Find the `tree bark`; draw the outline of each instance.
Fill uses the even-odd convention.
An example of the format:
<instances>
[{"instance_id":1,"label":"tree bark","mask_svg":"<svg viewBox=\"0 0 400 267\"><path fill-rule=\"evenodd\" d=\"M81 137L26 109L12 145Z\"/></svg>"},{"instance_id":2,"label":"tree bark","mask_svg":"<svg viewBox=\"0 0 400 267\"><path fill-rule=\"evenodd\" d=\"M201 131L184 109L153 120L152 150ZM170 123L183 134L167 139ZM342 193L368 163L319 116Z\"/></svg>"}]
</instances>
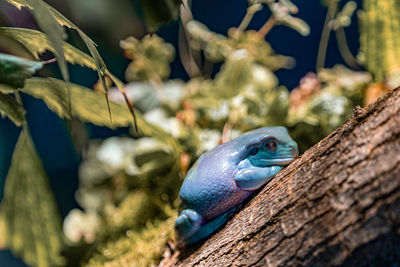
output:
<instances>
[{"instance_id":1,"label":"tree bark","mask_svg":"<svg viewBox=\"0 0 400 267\"><path fill-rule=\"evenodd\" d=\"M341 266L386 265L400 262L400 88L366 108L355 108L353 116L341 127L307 151L273 179L255 196L221 229L205 241L195 247L176 252L170 257L163 260L160 266L327 266Z\"/></svg>"}]
</instances>

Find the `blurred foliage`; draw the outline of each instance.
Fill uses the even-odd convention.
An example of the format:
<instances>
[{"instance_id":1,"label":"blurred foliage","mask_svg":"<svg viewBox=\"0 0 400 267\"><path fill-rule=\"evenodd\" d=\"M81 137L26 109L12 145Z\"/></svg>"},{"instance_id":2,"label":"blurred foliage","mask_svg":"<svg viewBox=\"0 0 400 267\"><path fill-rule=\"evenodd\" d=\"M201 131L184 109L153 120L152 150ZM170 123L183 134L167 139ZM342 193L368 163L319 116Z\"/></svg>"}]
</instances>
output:
<instances>
[{"instance_id":1,"label":"blurred foliage","mask_svg":"<svg viewBox=\"0 0 400 267\"><path fill-rule=\"evenodd\" d=\"M10 248L13 252L21 255L25 262L37 266L51 266L64 265L60 252L65 246L60 225L58 212L39 159L32 144L26 128L22 133L15 150L7 181L4 199L1 206L1 231L7 234L1 241L2 247ZM92 91L79 86L54 79L46 79L34 78L25 83L25 79L33 75L35 71L43 66L43 62L37 61L32 61L18 57L1 54L0 63L0 110L18 125L23 124L25 112L19 93L27 93L43 100L48 106L62 118L78 117L80 120L107 126L111 128L132 125L130 114L134 111L127 100L128 108L111 102L109 108L116 109L116 116L113 121L109 120L107 115L110 111L105 105L110 103L104 101L104 94ZM69 80L65 60L95 69L98 73L103 85L103 91L107 92L108 88L105 80L107 76L124 92L122 83L108 71L92 40L71 22L50 6L40 0L30 1L14 0L7 1L19 8L24 6L30 9L40 27L44 30L45 34L32 30L4 27L0 29L1 40L7 40L6 44L14 44L8 40L17 41L27 48L34 58L39 59L39 55L48 50L52 51L56 56L65 81ZM137 114L142 134L158 138L168 143L171 169L175 174L175 179L179 180L180 174L178 157L180 148L177 143L162 130L145 121ZM92 57L64 42L63 30L59 25L75 29L84 41ZM27 227L26 221L32 223L31 227ZM109 223L120 225L116 221ZM17 52L24 51L12 49Z\"/></svg>"},{"instance_id":2,"label":"blurred foliage","mask_svg":"<svg viewBox=\"0 0 400 267\"><path fill-rule=\"evenodd\" d=\"M132 60L126 71L126 79L129 81L135 81L152 80L159 81L169 77L170 73L170 69L169 65L172 61L174 57L174 48L171 44L165 43L162 39L155 35L147 35L141 40L131 37L121 42L121 46L125 51L125 56Z\"/></svg>"},{"instance_id":3,"label":"blurred foliage","mask_svg":"<svg viewBox=\"0 0 400 267\"><path fill-rule=\"evenodd\" d=\"M1 205L1 215L4 219L4 226L5 238L4 243L6 247L11 248L13 252L21 256L29 264L40 267L53 266L58 266L64 264L64 259L60 256L60 252L62 245L62 239L61 222L54 198L41 162L37 154L26 126L24 126L16 146L12 159L11 165L6 179L6 183L4 191L5 195Z\"/></svg>"},{"instance_id":4,"label":"blurred foliage","mask_svg":"<svg viewBox=\"0 0 400 267\"><path fill-rule=\"evenodd\" d=\"M294 61L292 58L280 55L276 55L268 43L264 41L264 37L259 34L255 31L250 30L237 35L238 31L237 29L233 28L228 32L228 36L217 34L211 31L203 24L197 21L190 21L187 25L187 29L191 37L191 45L194 49L203 50L207 59L212 62L219 62L223 61L236 50L244 49L249 60L254 61L267 68L274 71L283 68L288 68L293 66Z\"/></svg>"},{"instance_id":5,"label":"blurred foliage","mask_svg":"<svg viewBox=\"0 0 400 267\"><path fill-rule=\"evenodd\" d=\"M107 45L107 48L109 48L116 52L121 52L118 45L120 40L132 35L133 36L143 36L147 30L146 28L144 14L138 10L140 6L139 0L120 0L116 2L113 0L87 0L83 1L79 0L70 0L66 1L54 1L48 2L55 8L60 11L83 30L96 38L101 44L101 46Z\"/></svg>"},{"instance_id":6,"label":"blurred foliage","mask_svg":"<svg viewBox=\"0 0 400 267\"><path fill-rule=\"evenodd\" d=\"M356 10L357 6L356 2L352 1L347 1L344 5L341 11L336 14L335 18L331 21L331 25L334 30L341 28L350 26L351 22L351 19L354 14Z\"/></svg>"},{"instance_id":7,"label":"blurred foliage","mask_svg":"<svg viewBox=\"0 0 400 267\"><path fill-rule=\"evenodd\" d=\"M353 106L363 106L365 91L368 85L371 81L371 75L366 72L356 72L346 68L340 64L330 69L323 69L316 74L312 73L307 74L300 82L299 87L295 88L290 94L290 98L291 104L287 124L293 137L298 140L300 151L304 151L336 129L340 125L348 118L352 115Z\"/></svg>"},{"instance_id":8,"label":"blurred foliage","mask_svg":"<svg viewBox=\"0 0 400 267\"><path fill-rule=\"evenodd\" d=\"M180 7L182 0L140 0L141 6L144 13L150 31L155 32L161 24L169 22L178 18L179 12Z\"/></svg>"},{"instance_id":9,"label":"blurred foliage","mask_svg":"<svg viewBox=\"0 0 400 267\"><path fill-rule=\"evenodd\" d=\"M293 17L293 14L298 14L298 8L289 0L279 0L276 2L273 0L250 0L250 2L254 2L254 1L263 3L267 3L269 6L274 19L276 20L276 24L282 24L295 30L301 34L301 35L306 36L310 33L310 28L306 22L299 18Z\"/></svg>"},{"instance_id":10,"label":"blurred foliage","mask_svg":"<svg viewBox=\"0 0 400 267\"><path fill-rule=\"evenodd\" d=\"M92 257L83 266L91 267L104 266L112 267L129 266L133 267L150 266L156 266L162 258L162 255L167 256L171 254L170 249L166 247L167 242L173 238L173 233L172 229L176 216L173 216L164 221L158 221L148 225L141 231L136 232L129 229L117 242L108 242L98 246Z\"/></svg>"},{"instance_id":11,"label":"blurred foliage","mask_svg":"<svg viewBox=\"0 0 400 267\"><path fill-rule=\"evenodd\" d=\"M247 131L259 127L281 125L288 128L292 137L299 143L300 150L304 151L326 136L350 117L354 106L369 103L390 89L385 79L396 71L396 35L399 18L395 10L386 8L395 6L393 0L379 2L370 0L365 1L362 19L362 49L369 72L354 71L340 65L307 74L291 92L279 83L274 71L294 66L294 59L275 53L265 38L273 26L283 24L306 36L311 31L305 22L293 16L299 9L289 0L250 0L246 14L240 26L230 29L225 35L217 34L198 21L189 21L185 26L191 52L195 51L204 60L202 70L216 63L223 63L215 77L209 77L206 72L187 81L169 80L171 62L176 54L173 47L155 34L145 36L141 40L130 37L120 43L131 62L126 71L126 77L129 83L125 85L109 72L99 54L93 41L70 21L53 8L39 0L6 0L18 7L29 7L44 32L14 28L0 28L0 36L19 42L38 60L43 52L49 50L55 54L66 81L49 78L28 78L45 63L0 55L0 110L20 126L24 121L24 108L19 95L25 93L40 99L61 118L70 119L75 117L82 121L111 128L132 127L130 136L93 140L89 143L79 170L79 187L75 197L82 209L72 210L63 222L64 240L57 221L59 217L47 183L45 174L26 129L22 132L14 154L6 185L6 197L1 206L0 231L6 233L6 240L0 238L0 246L4 245L21 254L26 262L39 266L63 264L94 266L153 266L174 251L173 223L179 206L177 196L183 175L202 153ZM180 0L143 1L141 3L151 29L156 29L160 23L178 17ZM68 62L92 68L98 72L100 82L95 91L70 83L63 66L63 58ZM350 0L339 12L335 12L326 25L338 32L349 25L355 9L354 2ZM75 29L86 45L91 56L64 42L60 32L61 25ZM260 12L268 7L272 14L258 31L246 29L256 12ZM29 216L33 226L22 228L25 216ZM383 72L377 72L371 62L377 62ZM388 20L381 15L381 10L388 11ZM61 261L60 250L66 257L66 262ZM127 99L135 103L136 113ZM377 31L377 25L383 25L383 31ZM371 72L378 83L372 83ZM137 117L135 123L129 115ZM113 83L117 86L108 90Z\"/></svg>"},{"instance_id":12,"label":"blurred foliage","mask_svg":"<svg viewBox=\"0 0 400 267\"><path fill-rule=\"evenodd\" d=\"M374 80L378 82L386 81L392 89L400 84L400 25L399 21L400 13L400 2L396 0L387 0L383 1L373 0L363 0L363 11L360 18L361 25L360 30L361 35L360 39L361 45L361 57L364 62L366 67L374 76Z\"/></svg>"}]
</instances>

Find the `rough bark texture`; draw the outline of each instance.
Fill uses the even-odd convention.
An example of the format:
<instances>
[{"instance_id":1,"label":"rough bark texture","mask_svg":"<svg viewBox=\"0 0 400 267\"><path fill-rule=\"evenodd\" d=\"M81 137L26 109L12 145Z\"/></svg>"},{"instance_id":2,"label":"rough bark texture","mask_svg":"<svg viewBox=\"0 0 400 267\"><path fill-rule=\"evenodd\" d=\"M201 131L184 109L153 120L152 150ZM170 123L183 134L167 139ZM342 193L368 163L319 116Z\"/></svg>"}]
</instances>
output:
<instances>
[{"instance_id":1,"label":"rough bark texture","mask_svg":"<svg viewBox=\"0 0 400 267\"><path fill-rule=\"evenodd\" d=\"M352 117L340 128L310 149L281 172L252 199L218 232L196 247L175 253L171 258L162 260L161 266L302 266L360 266L373 264L386 266L390 263L400 263L400 90L398 89L365 109L356 108Z\"/></svg>"}]
</instances>

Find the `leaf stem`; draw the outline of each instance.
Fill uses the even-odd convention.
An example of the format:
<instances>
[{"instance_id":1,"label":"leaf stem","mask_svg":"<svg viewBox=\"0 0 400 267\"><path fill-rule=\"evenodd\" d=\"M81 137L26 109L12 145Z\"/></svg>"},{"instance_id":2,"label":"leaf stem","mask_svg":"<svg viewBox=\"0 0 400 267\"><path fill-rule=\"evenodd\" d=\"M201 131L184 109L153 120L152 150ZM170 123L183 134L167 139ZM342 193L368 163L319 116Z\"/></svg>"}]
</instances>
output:
<instances>
[{"instance_id":1,"label":"leaf stem","mask_svg":"<svg viewBox=\"0 0 400 267\"><path fill-rule=\"evenodd\" d=\"M269 19L267 21L260 29L258 32L258 33L260 36L261 37L265 38L265 37L275 25L277 21L274 15L271 15Z\"/></svg>"},{"instance_id":2,"label":"leaf stem","mask_svg":"<svg viewBox=\"0 0 400 267\"><path fill-rule=\"evenodd\" d=\"M15 98L18 104L23 105L22 99L20 94L17 90L15 93Z\"/></svg>"},{"instance_id":3,"label":"leaf stem","mask_svg":"<svg viewBox=\"0 0 400 267\"><path fill-rule=\"evenodd\" d=\"M246 13L243 19L237 29L238 32L241 33L247 28L253 17L255 13L250 11L250 8L248 8Z\"/></svg>"},{"instance_id":4,"label":"leaf stem","mask_svg":"<svg viewBox=\"0 0 400 267\"><path fill-rule=\"evenodd\" d=\"M262 6L260 4L256 4L254 5L249 5L246 11L246 13L242 20L240 24L236 29L233 36L234 38L238 38L247 28L253 18L255 13L261 10L262 10Z\"/></svg>"}]
</instances>

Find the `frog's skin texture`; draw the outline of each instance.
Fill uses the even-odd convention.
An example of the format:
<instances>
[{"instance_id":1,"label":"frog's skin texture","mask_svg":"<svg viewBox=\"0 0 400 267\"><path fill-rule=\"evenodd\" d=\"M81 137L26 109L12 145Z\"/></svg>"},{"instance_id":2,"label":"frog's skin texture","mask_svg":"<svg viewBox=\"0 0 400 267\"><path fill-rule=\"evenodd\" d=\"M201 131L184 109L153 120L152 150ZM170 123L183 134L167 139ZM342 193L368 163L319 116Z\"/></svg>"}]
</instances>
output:
<instances>
[{"instance_id":1,"label":"frog's skin texture","mask_svg":"<svg viewBox=\"0 0 400 267\"><path fill-rule=\"evenodd\" d=\"M210 235L227 221L234 210L256 190L265 184L285 166L289 164L298 154L297 142L293 141L284 127L264 127L246 133L233 140L220 145L202 155L190 169L181 187L179 195L186 209L181 212L175 223L175 228L179 242L188 245L194 244Z\"/></svg>"}]
</instances>

